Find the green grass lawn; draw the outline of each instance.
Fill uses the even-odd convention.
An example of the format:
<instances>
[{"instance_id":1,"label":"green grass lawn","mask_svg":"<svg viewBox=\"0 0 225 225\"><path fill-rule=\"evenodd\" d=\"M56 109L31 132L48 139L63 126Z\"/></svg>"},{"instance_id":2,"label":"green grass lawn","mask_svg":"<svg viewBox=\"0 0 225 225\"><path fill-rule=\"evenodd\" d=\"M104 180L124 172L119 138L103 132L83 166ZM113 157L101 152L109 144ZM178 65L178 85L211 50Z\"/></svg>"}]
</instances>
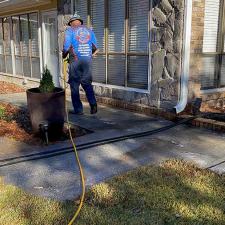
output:
<instances>
[{"instance_id":1,"label":"green grass lawn","mask_svg":"<svg viewBox=\"0 0 225 225\"><path fill-rule=\"evenodd\" d=\"M159 166L149 166L140 168L95 186L87 193L85 203L78 220L76 224L81 225L154 225L169 224L174 225L179 224L186 225L193 224L200 225L225 224L225 176L215 174L207 170L202 170L190 164L180 161L173 160L165 162ZM59 202L36 197L30 195L13 186L5 185L0 181L0 224L5 225L43 225L48 225L67 224L77 206L75 201Z\"/></svg>"}]
</instances>

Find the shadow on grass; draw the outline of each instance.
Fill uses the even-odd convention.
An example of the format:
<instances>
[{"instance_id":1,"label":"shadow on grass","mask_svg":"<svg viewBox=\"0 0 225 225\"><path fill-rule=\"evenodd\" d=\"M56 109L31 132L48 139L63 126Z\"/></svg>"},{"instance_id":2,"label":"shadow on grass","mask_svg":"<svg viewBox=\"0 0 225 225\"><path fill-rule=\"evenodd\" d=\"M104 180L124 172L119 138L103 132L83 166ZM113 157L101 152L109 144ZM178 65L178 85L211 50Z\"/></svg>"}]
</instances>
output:
<instances>
[{"instance_id":1,"label":"shadow on grass","mask_svg":"<svg viewBox=\"0 0 225 225\"><path fill-rule=\"evenodd\" d=\"M225 225L225 206L224 202L225 198L225 177L206 170L202 170L192 165L181 161L174 160L163 163L160 167L154 166L147 166L132 171L95 186L87 193L85 203L76 225L106 225L110 224L115 225L152 225L156 224L161 225L197 224L218 225ZM53 225L67 224L72 216L77 206L76 201L69 201L59 202L38 197L34 197L12 186L0 186L0 191L3 193L0 198L0 218L4 225L13 224L24 224Z\"/></svg>"},{"instance_id":2,"label":"shadow on grass","mask_svg":"<svg viewBox=\"0 0 225 225\"><path fill-rule=\"evenodd\" d=\"M141 225L148 224L166 224L194 224L221 225L225 224L225 180L224 176L217 175L211 172L201 170L196 167L181 161L168 161L160 167L146 167L130 172L125 175L115 178L108 182L95 186L88 195L87 200L80 219L77 224L84 225L90 224L94 225L119 224Z\"/></svg>"}]
</instances>

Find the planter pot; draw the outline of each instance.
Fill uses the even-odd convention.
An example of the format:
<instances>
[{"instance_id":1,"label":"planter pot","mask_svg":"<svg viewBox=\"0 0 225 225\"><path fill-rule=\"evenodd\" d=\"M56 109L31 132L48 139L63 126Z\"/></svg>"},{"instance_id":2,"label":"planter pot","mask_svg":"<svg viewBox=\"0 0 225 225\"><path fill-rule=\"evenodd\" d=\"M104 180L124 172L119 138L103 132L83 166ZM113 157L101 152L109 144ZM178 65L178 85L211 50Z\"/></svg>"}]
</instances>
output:
<instances>
[{"instance_id":1,"label":"planter pot","mask_svg":"<svg viewBox=\"0 0 225 225\"><path fill-rule=\"evenodd\" d=\"M44 123L44 124L48 124L48 131L49 135L57 135L55 136L61 135L62 131L63 131L65 112L65 93L64 89L60 88L55 88L53 93L40 93L39 88L31 88L26 91L27 95L27 99L28 109L32 126L32 129L34 133L39 133L40 131L40 125Z\"/></svg>"}]
</instances>

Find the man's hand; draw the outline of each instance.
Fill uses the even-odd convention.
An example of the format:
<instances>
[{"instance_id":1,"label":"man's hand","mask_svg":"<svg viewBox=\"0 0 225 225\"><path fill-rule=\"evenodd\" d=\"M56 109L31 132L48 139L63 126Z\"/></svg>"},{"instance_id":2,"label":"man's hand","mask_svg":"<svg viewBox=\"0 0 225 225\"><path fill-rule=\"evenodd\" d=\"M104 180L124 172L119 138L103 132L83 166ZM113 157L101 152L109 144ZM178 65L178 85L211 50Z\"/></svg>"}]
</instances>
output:
<instances>
[{"instance_id":1,"label":"man's hand","mask_svg":"<svg viewBox=\"0 0 225 225\"><path fill-rule=\"evenodd\" d=\"M67 56L69 52L67 51L63 51L62 54L63 59L65 59Z\"/></svg>"},{"instance_id":2,"label":"man's hand","mask_svg":"<svg viewBox=\"0 0 225 225\"><path fill-rule=\"evenodd\" d=\"M92 55L92 57L95 57L99 51L99 49L96 49Z\"/></svg>"}]
</instances>

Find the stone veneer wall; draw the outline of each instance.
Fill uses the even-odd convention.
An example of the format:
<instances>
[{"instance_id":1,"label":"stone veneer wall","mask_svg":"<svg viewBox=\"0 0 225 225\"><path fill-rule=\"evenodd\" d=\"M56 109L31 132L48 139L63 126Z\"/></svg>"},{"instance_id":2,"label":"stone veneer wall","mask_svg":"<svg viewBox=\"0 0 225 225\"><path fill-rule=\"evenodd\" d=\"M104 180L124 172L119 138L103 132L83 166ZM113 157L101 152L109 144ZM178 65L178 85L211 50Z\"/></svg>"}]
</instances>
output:
<instances>
[{"instance_id":1,"label":"stone veneer wall","mask_svg":"<svg viewBox=\"0 0 225 225\"><path fill-rule=\"evenodd\" d=\"M175 106L178 100L179 86L179 81L181 73L182 53L183 34L184 20L184 0L163 0L159 1L155 0L156 1L152 1L152 10L151 49L152 58L151 71L151 92L149 96L150 102L153 106L157 106L157 102L160 107L164 108L171 107Z\"/></svg>"},{"instance_id":2,"label":"stone veneer wall","mask_svg":"<svg viewBox=\"0 0 225 225\"><path fill-rule=\"evenodd\" d=\"M94 89L97 96L110 98L128 103L142 104L140 105L159 107L167 109L175 106L178 100L179 86L179 81L181 72L182 54L182 49L184 18L184 0L152 0L152 7L151 12L152 18L151 33L152 37L151 42L151 89L150 93L140 93L121 89L111 88L99 85L95 85ZM70 0L59 0L58 7L59 17L58 15L59 33L59 48L62 49L63 39L63 34L70 11Z\"/></svg>"}]
</instances>

